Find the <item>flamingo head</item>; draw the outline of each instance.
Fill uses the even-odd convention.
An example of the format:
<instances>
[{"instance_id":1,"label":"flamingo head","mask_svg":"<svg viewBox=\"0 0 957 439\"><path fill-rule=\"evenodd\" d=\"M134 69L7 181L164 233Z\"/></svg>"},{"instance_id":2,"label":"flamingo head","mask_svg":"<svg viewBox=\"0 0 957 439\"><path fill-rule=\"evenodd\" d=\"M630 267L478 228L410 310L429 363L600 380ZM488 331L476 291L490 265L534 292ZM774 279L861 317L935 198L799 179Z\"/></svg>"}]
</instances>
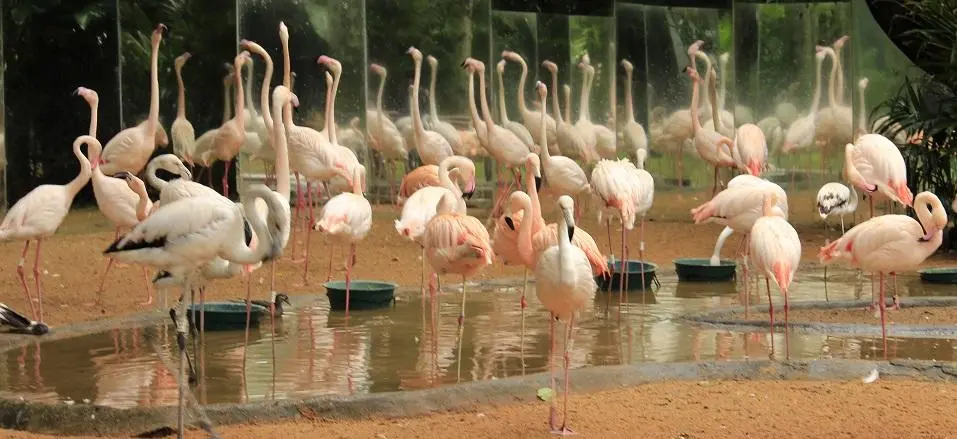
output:
<instances>
[{"instance_id":1,"label":"flamingo head","mask_svg":"<svg viewBox=\"0 0 957 439\"><path fill-rule=\"evenodd\" d=\"M540 190L542 185L541 162L539 156L533 153L526 154L525 164L526 172L534 176L535 186L536 190Z\"/></svg>"},{"instance_id":2,"label":"flamingo head","mask_svg":"<svg viewBox=\"0 0 957 439\"><path fill-rule=\"evenodd\" d=\"M915 209L920 222L925 231L925 235L919 241L929 241L939 232L946 228L948 221L947 214L942 203L937 196L930 192L925 191L920 193L916 196Z\"/></svg>"},{"instance_id":3,"label":"flamingo head","mask_svg":"<svg viewBox=\"0 0 957 439\"><path fill-rule=\"evenodd\" d=\"M506 50L504 50L501 55L504 58L509 61L520 63L524 61L521 56L516 53L517 52Z\"/></svg>"},{"instance_id":4,"label":"flamingo head","mask_svg":"<svg viewBox=\"0 0 957 439\"><path fill-rule=\"evenodd\" d=\"M913 207L914 197L912 193L905 182L900 182L895 184L889 182L890 187L892 188L902 204L909 207Z\"/></svg>"},{"instance_id":5,"label":"flamingo head","mask_svg":"<svg viewBox=\"0 0 957 439\"><path fill-rule=\"evenodd\" d=\"M414 61L419 62L421 62L423 56L422 55L421 51L414 47L415 46L410 46L407 50L407 54L411 55Z\"/></svg>"},{"instance_id":6,"label":"flamingo head","mask_svg":"<svg viewBox=\"0 0 957 439\"><path fill-rule=\"evenodd\" d=\"M626 59L622 59L621 61L621 65L627 73L628 72L632 72L634 69L634 67L631 62Z\"/></svg>"},{"instance_id":7,"label":"flamingo head","mask_svg":"<svg viewBox=\"0 0 957 439\"><path fill-rule=\"evenodd\" d=\"M174 61L174 67L177 69L182 69L182 68L185 64L191 57L192 56L190 52L184 52L184 53L177 57Z\"/></svg>"},{"instance_id":8,"label":"flamingo head","mask_svg":"<svg viewBox=\"0 0 957 439\"><path fill-rule=\"evenodd\" d=\"M386 76L387 70L381 65L376 63L372 63L371 65L370 63L370 70L381 77Z\"/></svg>"},{"instance_id":9,"label":"flamingo head","mask_svg":"<svg viewBox=\"0 0 957 439\"><path fill-rule=\"evenodd\" d=\"M428 63L432 69L433 69L437 68L438 62L437 58L431 55L430 55L426 57L427 64Z\"/></svg>"},{"instance_id":10,"label":"flamingo head","mask_svg":"<svg viewBox=\"0 0 957 439\"><path fill-rule=\"evenodd\" d=\"M701 50L701 48L704 44L704 40L697 40L690 45L687 52L689 56L689 57L694 58L697 52Z\"/></svg>"},{"instance_id":11,"label":"flamingo head","mask_svg":"<svg viewBox=\"0 0 957 439\"><path fill-rule=\"evenodd\" d=\"M841 50L846 43L849 39L849 35L844 35L837 39L833 44L833 48L836 50Z\"/></svg>"},{"instance_id":12,"label":"flamingo head","mask_svg":"<svg viewBox=\"0 0 957 439\"><path fill-rule=\"evenodd\" d=\"M281 21L279 25L279 34L281 42L284 44L288 43L289 38L289 34L288 27Z\"/></svg>"},{"instance_id":13,"label":"flamingo head","mask_svg":"<svg viewBox=\"0 0 957 439\"><path fill-rule=\"evenodd\" d=\"M83 97L91 106L98 104L98 93L91 89L81 86L76 89L73 94Z\"/></svg>"},{"instance_id":14,"label":"flamingo head","mask_svg":"<svg viewBox=\"0 0 957 439\"><path fill-rule=\"evenodd\" d=\"M862 91L864 91L867 87L869 83L869 79L865 77L866 78L861 78L858 83L858 88Z\"/></svg>"},{"instance_id":15,"label":"flamingo head","mask_svg":"<svg viewBox=\"0 0 957 439\"><path fill-rule=\"evenodd\" d=\"M496 63L496 69L497 73L501 74L504 73L505 66L506 64L506 60L502 59Z\"/></svg>"},{"instance_id":16,"label":"flamingo head","mask_svg":"<svg viewBox=\"0 0 957 439\"><path fill-rule=\"evenodd\" d=\"M700 76L697 71L692 65L689 65L685 67L683 71L691 78L693 82L699 82L700 80Z\"/></svg>"},{"instance_id":17,"label":"flamingo head","mask_svg":"<svg viewBox=\"0 0 957 439\"><path fill-rule=\"evenodd\" d=\"M326 66L334 75L338 75L342 73L342 68L341 63L337 60L331 57L323 55L318 58L317 62L322 65Z\"/></svg>"},{"instance_id":18,"label":"flamingo head","mask_svg":"<svg viewBox=\"0 0 957 439\"><path fill-rule=\"evenodd\" d=\"M151 43L158 46L162 38L164 32L168 29L166 25L160 22L154 29L151 38Z\"/></svg>"},{"instance_id":19,"label":"flamingo head","mask_svg":"<svg viewBox=\"0 0 957 439\"><path fill-rule=\"evenodd\" d=\"M547 88L543 82L539 81L537 81L535 85L535 90L536 90L538 94L540 99L543 100L546 98L547 94Z\"/></svg>"},{"instance_id":20,"label":"flamingo head","mask_svg":"<svg viewBox=\"0 0 957 439\"><path fill-rule=\"evenodd\" d=\"M563 195L558 199L558 204L566 224L569 240L573 239L574 232L576 227L574 219L574 201L569 195Z\"/></svg>"},{"instance_id":21,"label":"flamingo head","mask_svg":"<svg viewBox=\"0 0 957 439\"><path fill-rule=\"evenodd\" d=\"M545 60L547 61L543 61L542 66L550 72L552 73L556 73L558 68L556 63L552 62L553 61Z\"/></svg>"},{"instance_id":22,"label":"flamingo head","mask_svg":"<svg viewBox=\"0 0 957 439\"><path fill-rule=\"evenodd\" d=\"M749 160L746 167L748 173L753 176L760 177L762 172L762 168L761 163L757 160Z\"/></svg>"}]
</instances>

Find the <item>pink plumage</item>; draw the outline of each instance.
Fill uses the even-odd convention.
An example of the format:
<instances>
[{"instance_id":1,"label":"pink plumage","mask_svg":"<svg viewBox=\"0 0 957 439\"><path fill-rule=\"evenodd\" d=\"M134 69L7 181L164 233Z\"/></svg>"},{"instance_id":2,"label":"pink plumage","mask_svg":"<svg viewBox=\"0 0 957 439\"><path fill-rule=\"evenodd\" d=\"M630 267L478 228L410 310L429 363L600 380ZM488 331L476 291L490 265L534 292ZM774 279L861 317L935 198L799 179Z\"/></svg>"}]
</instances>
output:
<instances>
[{"instance_id":1,"label":"pink plumage","mask_svg":"<svg viewBox=\"0 0 957 439\"><path fill-rule=\"evenodd\" d=\"M904 160L899 150L893 142L878 134L866 134L859 137L854 144L847 144L845 148L845 164L844 171L846 176L855 186L869 194L876 192L906 206L912 206L914 197L907 185L906 168Z\"/></svg>"}]
</instances>

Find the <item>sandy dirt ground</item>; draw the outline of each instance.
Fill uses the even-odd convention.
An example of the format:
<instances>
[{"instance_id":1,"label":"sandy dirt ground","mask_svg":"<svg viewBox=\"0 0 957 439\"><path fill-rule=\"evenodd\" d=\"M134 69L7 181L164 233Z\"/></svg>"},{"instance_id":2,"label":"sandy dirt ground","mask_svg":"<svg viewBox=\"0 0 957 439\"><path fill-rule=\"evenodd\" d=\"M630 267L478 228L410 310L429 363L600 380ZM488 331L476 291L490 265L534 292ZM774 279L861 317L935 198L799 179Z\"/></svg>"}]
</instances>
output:
<instances>
[{"instance_id":1,"label":"sandy dirt ground","mask_svg":"<svg viewBox=\"0 0 957 439\"><path fill-rule=\"evenodd\" d=\"M839 309L835 310L823 309L794 309L789 311L789 318L791 322L855 323L864 324L880 324L879 311L866 311L863 307L859 309ZM957 309L950 307L903 307L897 311L888 307L886 314L887 324L946 325L953 326L957 321ZM749 320L769 320L769 313L749 313ZM775 311L775 321L783 321L783 310L776 306ZM735 313L734 318L744 318L744 313Z\"/></svg>"},{"instance_id":2,"label":"sandy dirt ground","mask_svg":"<svg viewBox=\"0 0 957 439\"><path fill-rule=\"evenodd\" d=\"M726 382L710 384L664 383L605 393L573 396L572 425L586 437L631 437L640 430L643 437L808 437L808 428L815 429L811 437L947 437L957 427L955 387L942 384L911 382L881 382L876 385L807 383ZM96 209L76 209L54 237L43 243L41 274L44 285L44 320L53 326L144 311L157 305L145 305L145 282L142 268L133 266L113 267L102 293L96 293L107 260L101 253L113 239L113 229ZM223 437L263 437L267 436L396 438L401 437L452 437L467 431L469 437L546 437L543 423L547 409L540 404L522 404L461 414L443 414L420 419L380 420L341 423L312 420L265 426L225 428ZM688 210L707 200L705 193L669 192L658 194L646 225L647 259L668 268L675 257L709 257L721 227L715 224L693 225ZM372 232L358 248L357 279L385 279L407 286L419 285L420 249L397 234L392 223L399 211L391 206L376 206ZM276 266L277 290L296 294L319 294L332 255L333 278L343 278L345 253L340 249L331 249L320 234L312 234L308 284L303 282L303 264L293 261L291 246ZM789 196L791 217L803 241L804 261L812 263L825 239L838 237L840 230L826 231L814 209L814 192L795 192ZM30 311L17 279L16 268L23 244L10 243L0 246L0 287L5 292L1 301L19 310ZM215 282L208 290L208 299L241 298L241 279ZM603 228L588 209L578 225L592 234L604 252L609 249ZM521 269L497 263L483 272L479 279L521 276ZM268 295L268 267L253 272L253 296ZM731 258L741 239L736 234L725 245L723 255ZM637 228L629 237L630 257L637 258L639 240ZM927 265L954 264L953 257L945 254L928 259ZM33 245L26 261L27 282L32 288ZM612 230L612 246L619 255L620 241L616 226ZM551 202L543 198L547 220L555 219ZM4 431L0 437L41 437ZM952 319L952 313L937 317L944 310L932 310L935 319ZM488 214L470 211L484 221ZM178 297L178 291L169 291L170 301ZM911 311L897 313L898 320Z\"/></svg>"},{"instance_id":3,"label":"sandy dirt ground","mask_svg":"<svg viewBox=\"0 0 957 439\"><path fill-rule=\"evenodd\" d=\"M631 388L585 394L573 394L570 400L568 426L583 438L681 438L685 439L754 438L856 438L952 438L957 421L953 414L957 407L957 386L944 383L879 379L876 383L865 384L858 380L846 382L801 382L745 381L657 383ZM477 408L464 412L435 414L428 417L337 422L308 417L280 424L242 425L216 428L221 437L238 439L272 437L307 438L346 438L379 439L467 437L471 439L550 438L547 423L548 408L546 402ZM18 432L2 432L15 439L52 437ZM205 431L192 431L186 437L205 437Z\"/></svg>"}]
</instances>

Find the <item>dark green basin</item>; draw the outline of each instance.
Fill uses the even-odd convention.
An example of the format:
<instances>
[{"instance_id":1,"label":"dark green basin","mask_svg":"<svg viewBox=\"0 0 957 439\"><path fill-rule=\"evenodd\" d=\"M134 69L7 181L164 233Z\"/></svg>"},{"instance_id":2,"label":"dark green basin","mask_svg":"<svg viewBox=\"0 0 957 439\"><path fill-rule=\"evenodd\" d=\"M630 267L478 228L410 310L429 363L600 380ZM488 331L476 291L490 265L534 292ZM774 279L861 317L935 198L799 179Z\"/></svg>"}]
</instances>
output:
<instances>
[{"instance_id":1,"label":"dark green basin","mask_svg":"<svg viewBox=\"0 0 957 439\"><path fill-rule=\"evenodd\" d=\"M628 260L625 265L626 269L625 276L627 283L628 290L641 290L643 277L646 288L650 288L654 282L659 284L656 277L657 264L649 262L643 262L639 260ZM605 290L618 291L622 277L622 260L608 261L608 266L611 273L610 280L600 276L594 277L600 289Z\"/></svg>"},{"instance_id":2,"label":"dark green basin","mask_svg":"<svg viewBox=\"0 0 957 439\"><path fill-rule=\"evenodd\" d=\"M921 280L925 282L943 284L957 284L957 267L935 267L931 268L927 268L918 270Z\"/></svg>"},{"instance_id":3,"label":"dark green basin","mask_svg":"<svg viewBox=\"0 0 957 439\"><path fill-rule=\"evenodd\" d=\"M350 285L350 299L349 310L377 309L386 307L394 303L396 284L382 281L366 280L351 280ZM346 304L346 281L329 281L322 285L327 289L327 294L330 304L330 308L334 311L344 311Z\"/></svg>"},{"instance_id":4,"label":"dark green basin","mask_svg":"<svg viewBox=\"0 0 957 439\"><path fill-rule=\"evenodd\" d=\"M702 282L719 282L732 280L735 276L736 265L735 261L726 259L721 259L719 265L713 266L710 263L710 258L680 258L673 261L679 281Z\"/></svg>"},{"instance_id":5,"label":"dark green basin","mask_svg":"<svg viewBox=\"0 0 957 439\"><path fill-rule=\"evenodd\" d=\"M244 329L246 324L246 307L245 303L239 302L207 302L203 308L205 312L204 322L205 326L205 330L211 331ZM250 313L250 327L258 327L262 316L269 314L266 308L252 303ZM190 322L193 327L197 327L200 320L201 310L200 304L189 305L187 315ZM195 323L193 320L195 311Z\"/></svg>"}]
</instances>

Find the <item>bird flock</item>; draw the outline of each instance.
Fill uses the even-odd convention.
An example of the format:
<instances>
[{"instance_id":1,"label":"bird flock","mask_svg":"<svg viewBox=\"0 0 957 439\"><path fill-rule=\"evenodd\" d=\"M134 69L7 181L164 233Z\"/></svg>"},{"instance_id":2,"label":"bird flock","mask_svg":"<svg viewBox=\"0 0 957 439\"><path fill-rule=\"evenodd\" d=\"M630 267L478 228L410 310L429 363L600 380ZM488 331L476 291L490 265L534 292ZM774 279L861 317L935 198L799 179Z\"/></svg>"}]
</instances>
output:
<instances>
[{"instance_id":1,"label":"bird flock","mask_svg":"<svg viewBox=\"0 0 957 439\"><path fill-rule=\"evenodd\" d=\"M0 240L25 242L17 273L32 314L30 319L0 304L0 321L31 333L44 333L40 245L55 233L79 191L91 180L99 209L116 227L115 239L103 252L108 258L99 292L115 260L144 266L147 305L153 301L151 286L181 285L183 294L173 312L182 362L180 432L186 357L186 294L198 288L203 302L206 284L213 279L244 276L266 264L271 268L269 307L289 301L275 290L274 265L292 240L295 258L296 232L305 233L304 273L308 273L309 232L315 230L329 237L329 245L349 246L346 268L347 315L356 248L373 228L373 208L366 196L367 172L353 147L345 146L334 121L335 101L342 74L341 62L324 54L316 60L326 71L325 127L321 130L294 124L292 114L300 99L292 92L288 28L279 23L283 60L282 84L270 89L273 63L268 52L255 42L243 40L225 81L226 99L234 102L232 117L227 104L222 125L197 137L186 115L182 69L191 56L188 52L173 61L178 83L177 117L171 126L173 153L153 156L156 148L169 142L159 120L158 50L166 27L160 23L152 32L150 113L146 121L119 133L102 146L97 137L98 93L82 86L75 90L90 106L90 132L77 137L71 146L81 168L78 176L65 185L40 185L14 204L0 224ZM633 65L627 60L620 61L626 76L626 117L619 134L591 121L587 101L596 71L584 53L577 66L584 74L578 120L572 123L566 87L564 115L559 101L557 64L547 60L542 63L551 76L551 112L549 116L549 88L541 81L534 82L537 109L528 106L524 92L529 68L520 54L505 50L495 68L501 85L508 62L521 67L517 98L522 122L508 120L500 87L498 124L493 119L486 94L485 63L470 57L460 63L467 76L471 130L461 131L439 119L435 101L437 59L411 46L407 52L415 66L409 116L392 122L381 104L388 71L378 63L368 66L379 78L375 105L365 112L365 132L360 134L383 162L402 212L394 222L396 233L422 248L422 294L434 299L440 292L439 275L462 277L462 301L458 324L459 356L467 302L467 280L498 260L526 268L520 306L524 318L528 273L533 273L537 298L551 315L552 351L555 347L555 321L564 321L564 411L560 422L552 404L548 424L554 433L569 434L567 417L569 343L577 313L588 307L598 288L595 277L611 275L609 260L589 233L578 226L583 206L594 206L600 223L605 222L611 251L611 221L621 223L620 261L629 261L627 233L639 225L639 260L645 260L644 222L653 204L655 177L643 168L648 154L648 136L634 117L630 87ZM712 118L702 125L697 58L706 60L707 81L714 81L714 69L699 40L688 48L692 101L688 114L689 139L701 158L715 167L713 198L690 211L695 223L714 222L724 225L711 262L715 265L725 238L736 232L745 236L743 269L765 277L773 333L774 313L770 290L771 280L781 290L787 326L789 293L803 253L798 233L788 221L788 194L778 185L760 177L768 169L766 129L750 122L728 131L719 104L705 105ZM845 146L844 174L851 186L835 182L822 186L817 202L820 216L841 215L842 236L819 249L824 264L843 263L877 275L881 280L876 304L885 323L884 276L912 270L939 247L947 218L941 202L932 192L910 193L903 159L895 143L880 134L862 134ZM226 180L223 194L193 180L192 166L221 160L228 166L240 151L269 164L269 184L252 184L241 193L241 204L229 199ZM485 152L503 169L489 218L485 222L469 214L467 202L476 190L475 147ZM267 64L258 109L253 105L251 79L244 86L241 73L256 54ZM872 218L845 231L843 216L856 210L859 191L869 197ZM873 216L873 200L887 200L916 209L917 220L904 215ZM417 106L423 57L431 68L428 118L422 116ZM33 269L36 299L28 287L23 265L32 241L36 243ZM424 165L403 173L397 188L393 175L414 150ZM341 192L329 198L316 217L313 186ZM718 167L734 167L742 171L719 192ZM557 208L557 221L547 224L540 195ZM833 56L834 48L817 48L817 71L825 55ZM177 176L168 182L155 175L160 168ZM140 174L160 195L152 201ZM809 116L812 125L826 119L815 115L817 98ZM473 101L476 74L480 103ZM788 131L786 147L798 144ZM627 280L618 286L622 302ZM555 367L551 367L551 387L555 387ZM296 190L295 210L291 207L293 186ZM301 177L307 182L305 191L299 190ZM159 272L150 280L148 266ZM251 299L247 288L247 314Z\"/></svg>"}]
</instances>

